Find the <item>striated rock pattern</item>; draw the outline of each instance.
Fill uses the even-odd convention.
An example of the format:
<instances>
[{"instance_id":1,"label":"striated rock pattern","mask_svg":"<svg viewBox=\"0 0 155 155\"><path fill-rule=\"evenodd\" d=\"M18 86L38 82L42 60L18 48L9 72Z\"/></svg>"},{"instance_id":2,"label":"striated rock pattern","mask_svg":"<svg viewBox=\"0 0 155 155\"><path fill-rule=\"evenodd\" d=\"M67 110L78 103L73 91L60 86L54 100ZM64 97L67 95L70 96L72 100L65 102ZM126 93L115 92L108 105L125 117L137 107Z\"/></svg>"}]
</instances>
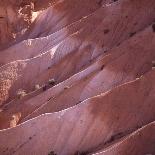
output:
<instances>
[{"instance_id":1,"label":"striated rock pattern","mask_svg":"<svg viewBox=\"0 0 155 155\"><path fill-rule=\"evenodd\" d=\"M42 0L0 0L0 155L155 155L155 22L155 0Z\"/></svg>"}]
</instances>

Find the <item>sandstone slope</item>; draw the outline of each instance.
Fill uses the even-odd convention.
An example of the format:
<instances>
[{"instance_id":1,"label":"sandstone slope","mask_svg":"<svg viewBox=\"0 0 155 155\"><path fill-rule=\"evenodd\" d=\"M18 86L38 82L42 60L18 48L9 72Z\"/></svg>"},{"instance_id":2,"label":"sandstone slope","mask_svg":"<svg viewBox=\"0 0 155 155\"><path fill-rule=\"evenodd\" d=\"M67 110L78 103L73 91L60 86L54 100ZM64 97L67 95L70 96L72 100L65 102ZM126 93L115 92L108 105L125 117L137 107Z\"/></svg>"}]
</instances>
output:
<instances>
[{"instance_id":1,"label":"sandstone slope","mask_svg":"<svg viewBox=\"0 0 155 155\"><path fill-rule=\"evenodd\" d=\"M23 154L35 155L88 155L154 155L155 153L155 79L155 13L155 0L54 0L0 0L0 155L19 155Z\"/></svg>"}]
</instances>

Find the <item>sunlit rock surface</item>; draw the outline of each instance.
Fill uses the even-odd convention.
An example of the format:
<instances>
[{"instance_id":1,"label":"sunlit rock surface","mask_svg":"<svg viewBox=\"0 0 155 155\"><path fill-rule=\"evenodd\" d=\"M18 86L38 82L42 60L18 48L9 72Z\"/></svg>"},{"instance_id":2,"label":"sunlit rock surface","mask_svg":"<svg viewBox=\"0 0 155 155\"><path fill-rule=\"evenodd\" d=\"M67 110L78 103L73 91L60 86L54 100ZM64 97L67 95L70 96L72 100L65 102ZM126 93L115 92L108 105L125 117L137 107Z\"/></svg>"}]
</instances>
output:
<instances>
[{"instance_id":1,"label":"sunlit rock surface","mask_svg":"<svg viewBox=\"0 0 155 155\"><path fill-rule=\"evenodd\" d=\"M0 155L20 155L24 154L35 155L88 155L155 155L155 150L155 50L155 0L90 0L0 0Z\"/></svg>"}]
</instances>

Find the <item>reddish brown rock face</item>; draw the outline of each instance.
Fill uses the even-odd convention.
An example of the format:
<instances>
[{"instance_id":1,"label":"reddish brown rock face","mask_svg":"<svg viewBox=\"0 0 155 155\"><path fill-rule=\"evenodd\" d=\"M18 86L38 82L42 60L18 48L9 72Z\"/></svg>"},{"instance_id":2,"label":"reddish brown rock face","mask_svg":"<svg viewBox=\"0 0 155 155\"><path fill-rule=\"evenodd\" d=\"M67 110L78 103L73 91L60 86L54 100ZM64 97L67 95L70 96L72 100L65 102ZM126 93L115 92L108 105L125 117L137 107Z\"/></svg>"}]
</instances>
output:
<instances>
[{"instance_id":1,"label":"reddish brown rock face","mask_svg":"<svg viewBox=\"0 0 155 155\"><path fill-rule=\"evenodd\" d=\"M0 155L57 155L151 155L155 155L155 25L154 21L155 17L155 0L0 0Z\"/></svg>"},{"instance_id":2,"label":"reddish brown rock face","mask_svg":"<svg viewBox=\"0 0 155 155\"><path fill-rule=\"evenodd\" d=\"M0 36L1 36L0 40L0 44L1 46L11 39L11 35L10 26L8 26L9 23L8 22L7 9L5 5L3 3L0 7Z\"/></svg>"},{"instance_id":3,"label":"reddish brown rock face","mask_svg":"<svg viewBox=\"0 0 155 155\"><path fill-rule=\"evenodd\" d=\"M22 37L30 27L30 26L35 18L35 16L33 19L33 15L34 11L39 11L44 9L52 5L56 2L55 0L51 1L52 0L48 0L44 2L41 0L38 1L34 0L0 0L0 36L1 34L0 41L0 48L2 48L6 46L9 46L7 45L11 43L9 42L15 41L20 37Z\"/></svg>"},{"instance_id":4,"label":"reddish brown rock face","mask_svg":"<svg viewBox=\"0 0 155 155\"><path fill-rule=\"evenodd\" d=\"M16 2L16 3L12 1L6 0L1 0L0 3L1 4L0 9L0 36L1 34L0 42L0 46L2 47L8 44L19 36L24 34L25 32L29 27L31 23L32 19L32 13L34 8L33 3L25 4L26 3L21 4Z\"/></svg>"}]
</instances>

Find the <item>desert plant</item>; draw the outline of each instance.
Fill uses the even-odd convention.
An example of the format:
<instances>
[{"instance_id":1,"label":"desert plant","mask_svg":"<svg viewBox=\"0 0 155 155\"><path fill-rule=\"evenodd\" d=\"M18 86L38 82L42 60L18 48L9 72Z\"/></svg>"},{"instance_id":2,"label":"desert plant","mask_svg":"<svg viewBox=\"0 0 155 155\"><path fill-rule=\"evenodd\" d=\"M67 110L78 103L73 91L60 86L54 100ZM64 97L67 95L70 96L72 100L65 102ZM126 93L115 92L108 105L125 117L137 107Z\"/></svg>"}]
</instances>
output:
<instances>
[{"instance_id":1,"label":"desert plant","mask_svg":"<svg viewBox=\"0 0 155 155\"><path fill-rule=\"evenodd\" d=\"M47 90L47 85L46 84L44 85L43 86L42 88L44 92L45 91Z\"/></svg>"},{"instance_id":2,"label":"desert plant","mask_svg":"<svg viewBox=\"0 0 155 155\"><path fill-rule=\"evenodd\" d=\"M153 60L152 63L152 67L155 67L155 60Z\"/></svg>"},{"instance_id":3,"label":"desert plant","mask_svg":"<svg viewBox=\"0 0 155 155\"><path fill-rule=\"evenodd\" d=\"M20 88L17 92L17 98L20 99L24 97L25 95L26 97L26 91L21 89Z\"/></svg>"},{"instance_id":4,"label":"desert plant","mask_svg":"<svg viewBox=\"0 0 155 155\"><path fill-rule=\"evenodd\" d=\"M87 152L83 152L77 151L77 153L76 151L74 155L87 155L89 153Z\"/></svg>"},{"instance_id":5,"label":"desert plant","mask_svg":"<svg viewBox=\"0 0 155 155\"><path fill-rule=\"evenodd\" d=\"M49 79L48 83L50 84L48 85L55 85L55 81L56 83L55 79Z\"/></svg>"}]
</instances>

